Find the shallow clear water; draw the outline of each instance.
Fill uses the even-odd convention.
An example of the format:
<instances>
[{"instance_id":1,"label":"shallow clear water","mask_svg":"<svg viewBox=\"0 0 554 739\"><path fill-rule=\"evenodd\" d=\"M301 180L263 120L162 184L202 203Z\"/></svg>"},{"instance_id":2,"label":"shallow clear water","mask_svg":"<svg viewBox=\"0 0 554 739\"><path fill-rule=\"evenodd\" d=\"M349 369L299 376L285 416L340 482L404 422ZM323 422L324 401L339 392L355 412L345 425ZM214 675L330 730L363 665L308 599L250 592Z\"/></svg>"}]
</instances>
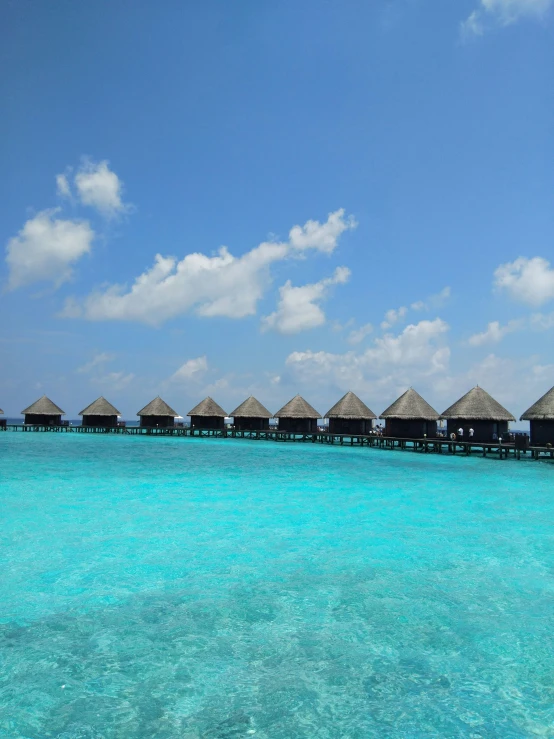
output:
<instances>
[{"instance_id":1,"label":"shallow clear water","mask_svg":"<svg viewBox=\"0 0 554 739\"><path fill-rule=\"evenodd\" d=\"M179 738L332 739L459 737L554 737L554 466L545 463L439 457L400 452L227 440L144 438L4 433L0 439L0 736L21 739Z\"/></svg>"}]
</instances>

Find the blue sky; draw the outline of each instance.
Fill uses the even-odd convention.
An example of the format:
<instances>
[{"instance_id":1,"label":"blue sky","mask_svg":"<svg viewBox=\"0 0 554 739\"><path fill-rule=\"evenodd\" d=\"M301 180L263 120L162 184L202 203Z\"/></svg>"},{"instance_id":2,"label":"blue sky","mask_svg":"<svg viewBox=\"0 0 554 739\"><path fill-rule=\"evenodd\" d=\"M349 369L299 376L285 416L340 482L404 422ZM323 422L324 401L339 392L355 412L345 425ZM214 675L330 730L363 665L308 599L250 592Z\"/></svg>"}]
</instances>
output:
<instances>
[{"instance_id":1,"label":"blue sky","mask_svg":"<svg viewBox=\"0 0 554 739\"><path fill-rule=\"evenodd\" d=\"M208 393L229 411L252 392L274 412L299 391L323 414L349 388L356 392L378 413L411 384L440 411L478 383L518 415L554 384L554 101L554 0L432 0L261 2L146 3L117 0L80 3L4 3L0 12L0 92L7 105L1 124L0 230L5 250L0 269L0 407L13 416L45 392L72 417L102 393L129 418L158 393L183 414Z\"/></svg>"}]
</instances>

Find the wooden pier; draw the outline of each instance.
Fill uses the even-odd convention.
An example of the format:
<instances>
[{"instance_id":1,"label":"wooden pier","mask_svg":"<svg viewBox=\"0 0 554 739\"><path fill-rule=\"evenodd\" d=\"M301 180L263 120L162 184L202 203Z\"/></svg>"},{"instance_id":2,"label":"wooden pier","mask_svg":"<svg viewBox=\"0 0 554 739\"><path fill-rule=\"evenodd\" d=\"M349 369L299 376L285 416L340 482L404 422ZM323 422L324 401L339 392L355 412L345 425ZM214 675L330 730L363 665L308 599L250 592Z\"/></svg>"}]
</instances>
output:
<instances>
[{"instance_id":1,"label":"wooden pier","mask_svg":"<svg viewBox=\"0 0 554 739\"><path fill-rule=\"evenodd\" d=\"M484 442L460 442L442 438L409 439L374 435L358 435L338 434L326 432L299 433L275 430L264 430L256 431L232 429L204 429L184 427L149 428L134 426L100 427L94 426L9 424L0 427L0 431L26 432L108 434L151 436L233 438L248 439L252 441L267 441L327 444L325 445L368 447L393 450L408 450L419 453L430 453L463 456L477 455L499 459L530 457L534 459L554 459L554 448L532 446L527 450L516 449L514 443Z\"/></svg>"}]
</instances>

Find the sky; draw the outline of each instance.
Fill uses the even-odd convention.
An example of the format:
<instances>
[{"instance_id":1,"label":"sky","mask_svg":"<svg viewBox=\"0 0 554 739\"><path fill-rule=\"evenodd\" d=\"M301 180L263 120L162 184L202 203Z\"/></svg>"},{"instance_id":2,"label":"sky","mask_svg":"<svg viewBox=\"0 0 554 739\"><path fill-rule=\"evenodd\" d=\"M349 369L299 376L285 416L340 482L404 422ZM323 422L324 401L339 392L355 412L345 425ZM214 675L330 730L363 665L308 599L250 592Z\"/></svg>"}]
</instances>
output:
<instances>
[{"instance_id":1,"label":"sky","mask_svg":"<svg viewBox=\"0 0 554 739\"><path fill-rule=\"evenodd\" d=\"M411 385L441 412L477 383L518 416L554 384L554 0L286 0L271 2L100 0L11 1L0 6L0 94L5 106L0 122L0 354L0 407L12 417L45 393L71 418L101 394L130 419L155 396L160 395L183 416L208 394L229 413L252 393L274 413L298 392L323 414L349 389L355 392L378 414Z\"/></svg>"}]
</instances>

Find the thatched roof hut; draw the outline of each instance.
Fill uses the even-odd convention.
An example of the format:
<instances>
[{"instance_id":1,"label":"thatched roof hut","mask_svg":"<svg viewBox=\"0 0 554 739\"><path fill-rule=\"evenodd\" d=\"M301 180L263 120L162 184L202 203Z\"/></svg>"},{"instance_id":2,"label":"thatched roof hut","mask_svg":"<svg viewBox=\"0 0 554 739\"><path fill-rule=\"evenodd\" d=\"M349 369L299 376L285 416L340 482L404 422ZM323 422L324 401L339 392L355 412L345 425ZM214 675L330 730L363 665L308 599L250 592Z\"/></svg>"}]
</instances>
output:
<instances>
[{"instance_id":1,"label":"thatched roof hut","mask_svg":"<svg viewBox=\"0 0 554 739\"><path fill-rule=\"evenodd\" d=\"M536 421L539 420L549 420L554 421L554 387L553 387L548 391L528 409L521 415L520 420Z\"/></svg>"},{"instance_id":2,"label":"thatched roof hut","mask_svg":"<svg viewBox=\"0 0 554 739\"><path fill-rule=\"evenodd\" d=\"M279 418L279 430L301 433L311 433L317 431L317 421L321 416L308 402L299 395L296 395L275 414L275 418Z\"/></svg>"},{"instance_id":3,"label":"thatched roof hut","mask_svg":"<svg viewBox=\"0 0 554 739\"><path fill-rule=\"evenodd\" d=\"M253 396L251 396L242 403L230 414L234 419L234 425L237 430L265 430L269 429L269 421L273 415Z\"/></svg>"},{"instance_id":4,"label":"thatched roof hut","mask_svg":"<svg viewBox=\"0 0 554 739\"><path fill-rule=\"evenodd\" d=\"M531 443L534 445L541 445L552 444L554 447L554 386L547 392L541 398L521 415L520 420L526 420L530 422L530 431Z\"/></svg>"},{"instance_id":5,"label":"thatched roof hut","mask_svg":"<svg viewBox=\"0 0 554 739\"><path fill-rule=\"evenodd\" d=\"M460 436L459 431L462 430L462 440L467 441L485 442L493 440L494 436L500 436L508 431L508 423L515 420L514 416L482 388L476 386L443 412L442 417L447 420L447 431L448 435L455 433Z\"/></svg>"},{"instance_id":6,"label":"thatched roof hut","mask_svg":"<svg viewBox=\"0 0 554 739\"><path fill-rule=\"evenodd\" d=\"M293 418L297 419L304 418L313 418L318 419L322 417L306 400L299 395L297 395L287 403L275 414L275 418L281 419L284 418Z\"/></svg>"},{"instance_id":7,"label":"thatched roof hut","mask_svg":"<svg viewBox=\"0 0 554 739\"><path fill-rule=\"evenodd\" d=\"M385 434L390 437L403 438L419 438L436 436L437 428L437 423L440 417L438 413L412 387L405 392L381 414L380 418L386 421Z\"/></svg>"},{"instance_id":8,"label":"thatched roof hut","mask_svg":"<svg viewBox=\"0 0 554 739\"><path fill-rule=\"evenodd\" d=\"M191 419L191 428L220 429L224 429L224 420L227 414L212 398L208 396L191 410L188 414Z\"/></svg>"},{"instance_id":9,"label":"thatched roof hut","mask_svg":"<svg viewBox=\"0 0 554 739\"><path fill-rule=\"evenodd\" d=\"M508 411L486 391L477 385L442 413L442 417L446 419L461 420L469 419L473 420L492 421L515 421L514 416Z\"/></svg>"},{"instance_id":10,"label":"thatched roof hut","mask_svg":"<svg viewBox=\"0 0 554 739\"><path fill-rule=\"evenodd\" d=\"M39 399L21 412L24 417L25 424L42 425L61 425L61 416L66 413L47 397L44 395Z\"/></svg>"},{"instance_id":11,"label":"thatched roof hut","mask_svg":"<svg viewBox=\"0 0 554 739\"><path fill-rule=\"evenodd\" d=\"M385 410L380 415L380 419L392 419L415 420L422 419L432 421L438 421L440 416L420 394L412 388L410 388L404 393Z\"/></svg>"},{"instance_id":12,"label":"thatched roof hut","mask_svg":"<svg viewBox=\"0 0 554 739\"><path fill-rule=\"evenodd\" d=\"M96 400L78 414L83 417L82 422L82 426L114 427L117 426L117 419L121 412L117 409L102 396Z\"/></svg>"},{"instance_id":13,"label":"thatched roof hut","mask_svg":"<svg viewBox=\"0 0 554 739\"><path fill-rule=\"evenodd\" d=\"M175 418L180 415L158 396L137 413L140 419L140 426L149 428L160 427L174 427Z\"/></svg>"},{"instance_id":14,"label":"thatched roof hut","mask_svg":"<svg viewBox=\"0 0 554 739\"><path fill-rule=\"evenodd\" d=\"M329 433L346 434L356 434L364 435L369 433L371 429L373 420L377 417L361 399L351 391L348 391L327 413L324 417L329 419Z\"/></svg>"},{"instance_id":15,"label":"thatched roof hut","mask_svg":"<svg viewBox=\"0 0 554 739\"><path fill-rule=\"evenodd\" d=\"M120 416L120 411L114 407L114 406L102 396L96 400L80 412L78 415L83 416L91 415L100 416L113 416L111 415Z\"/></svg>"},{"instance_id":16,"label":"thatched roof hut","mask_svg":"<svg viewBox=\"0 0 554 739\"><path fill-rule=\"evenodd\" d=\"M272 414L253 396L250 396L233 411L230 415L234 418L254 417L268 419L272 418Z\"/></svg>"},{"instance_id":17,"label":"thatched roof hut","mask_svg":"<svg viewBox=\"0 0 554 739\"><path fill-rule=\"evenodd\" d=\"M0 411L0 415L4 415L4 412L1 408Z\"/></svg>"}]
</instances>

